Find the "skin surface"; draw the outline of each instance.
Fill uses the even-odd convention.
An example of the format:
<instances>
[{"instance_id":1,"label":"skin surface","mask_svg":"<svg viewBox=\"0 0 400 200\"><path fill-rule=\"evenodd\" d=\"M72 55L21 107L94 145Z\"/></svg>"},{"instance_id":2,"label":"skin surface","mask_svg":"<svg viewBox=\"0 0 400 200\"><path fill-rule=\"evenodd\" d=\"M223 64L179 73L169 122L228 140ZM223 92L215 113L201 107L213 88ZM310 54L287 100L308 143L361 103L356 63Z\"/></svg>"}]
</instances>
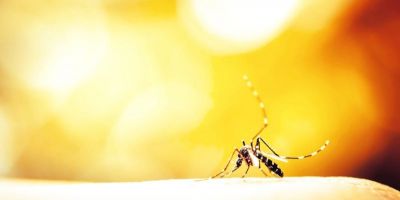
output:
<instances>
[{"instance_id":1,"label":"skin surface","mask_svg":"<svg viewBox=\"0 0 400 200\"><path fill-rule=\"evenodd\" d=\"M346 177L287 177L283 178L246 178L202 179L177 179L153 181L114 183L94 183L72 182L34 181L8 179L0 179L0 199L11 200L39 199L43 200L52 199L70 200L75 199L100 199L104 200L118 199L122 200L135 199L225 199L233 200L246 199L258 200L265 199L344 199L400 199L400 192L390 187L369 180Z\"/></svg>"}]
</instances>

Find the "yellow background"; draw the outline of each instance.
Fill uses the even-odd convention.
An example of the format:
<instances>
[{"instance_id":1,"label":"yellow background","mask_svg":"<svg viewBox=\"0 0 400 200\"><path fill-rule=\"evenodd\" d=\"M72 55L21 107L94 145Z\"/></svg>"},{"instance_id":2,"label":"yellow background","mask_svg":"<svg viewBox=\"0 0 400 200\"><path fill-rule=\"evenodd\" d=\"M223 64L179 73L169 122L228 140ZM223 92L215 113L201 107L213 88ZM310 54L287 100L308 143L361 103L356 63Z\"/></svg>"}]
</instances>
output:
<instances>
[{"instance_id":1,"label":"yellow background","mask_svg":"<svg viewBox=\"0 0 400 200\"><path fill-rule=\"evenodd\" d=\"M287 176L358 176L372 178L390 183L400 175L392 168L399 165L397 160L384 160L383 156L398 155L400 149L392 146L399 143L398 90L399 83L398 36L398 14L392 11L396 4L352 0L328 1L303 1L287 0L282 3L271 1L170 1L156 0L50 1L44 0L12 1L0 1L0 172L3 176L25 178L102 181L127 181L156 179L209 177L222 169L234 148L241 146L241 140L249 141L262 124L262 116L256 101L242 79L243 74L248 74L265 103L270 126L261 135L282 155L303 155L314 151L328 139L332 142L325 151L313 158L285 163L278 162ZM373 172L384 170L370 162L388 162L388 175L380 177ZM263 176L256 170L250 170L249 176Z\"/></svg>"}]
</instances>

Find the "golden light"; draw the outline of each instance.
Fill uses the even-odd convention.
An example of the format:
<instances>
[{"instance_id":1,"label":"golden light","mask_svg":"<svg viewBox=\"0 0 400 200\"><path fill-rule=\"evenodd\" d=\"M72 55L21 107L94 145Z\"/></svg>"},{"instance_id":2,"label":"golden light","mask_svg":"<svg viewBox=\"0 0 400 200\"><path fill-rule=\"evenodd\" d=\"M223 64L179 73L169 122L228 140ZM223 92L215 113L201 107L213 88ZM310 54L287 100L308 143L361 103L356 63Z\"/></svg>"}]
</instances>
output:
<instances>
[{"instance_id":1,"label":"golden light","mask_svg":"<svg viewBox=\"0 0 400 200\"><path fill-rule=\"evenodd\" d=\"M107 48L107 37L101 8L94 3L82 2L78 4L69 4L63 1L50 3L46 1L32 2L34 1L26 2L12 1L3 4L1 10L1 17L8 20L2 20L1 27L8 30L3 36L5 44L0 47L2 54L0 58L5 68L10 74L34 89L44 90L56 94L66 94L93 71L98 63L106 52Z\"/></svg>"},{"instance_id":2,"label":"golden light","mask_svg":"<svg viewBox=\"0 0 400 200\"><path fill-rule=\"evenodd\" d=\"M4 112L2 108L0 108L0 145L1 149L0 154L0 175L4 175L8 173L10 168L12 164L12 156L13 154L11 145L12 143L12 139L11 135L12 131L10 125L10 121L7 117L5 112Z\"/></svg>"},{"instance_id":3,"label":"golden light","mask_svg":"<svg viewBox=\"0 0 400 200\"><path fill-rule=\"evenodd\" d=\"M294 15L298 6L298 0L284 0L280 1L268 0L253 0L249 1L231 0L181 0L179 6L180 18L194 36L209 49L216 53L222 54L239 53L249 51L260 47L273 38L280 32Z\"/></svg>"},{"instance_id":4,"label":"golden light","mask_svg":"<svg viewBox=\"0 0 400 200\"><path fill-rule=\"evenodd\" d=\"M325 28L331 26L335 19L338 13L343 12L347 5L351 4L352 1L343 0L329 1L320 1L300 0L300 5L301 7L298 12L296 16L293 20L293 26L302 31L314 32L323 30Z\"/></svg>"},{"instance_id":5,"label":"golden light","mask_svg":"<svg viewBox=\"0 0 400 200\"><path fill-rule=\"evenodd\" d=\"M311 72L314 70L308 70L307 73L314 73L313 77L294 84L288 79L285 91L291 91L280 94L280 92L272 95L280 98L272 98L271 106L270 117L274 122L269 128L268 132L273 134L269 137L275 142L277 147L281 149L286 149L287 154L295 154L300 151L306 153L310 147L309 146L301 147L290 144L299 143L309 143L310 138L321 143L326 139L331 139L335 138L331 145L337 145L338 142L345 143L353 141L351 138L362 137L356 133L364 135L371 134L362 131L367 127L376 126L376 121L379 116L376 100L373 98L371 85L367 82L366 78L354 70L347 69L338 71L328 76L320 72ZM347 141L341 141L344 133L352 132L351 136L347 136ZM343 126L345 123L358 124L357 126ZM287 135L284 138L276 133ZM293 173L299 169L291 169ZM366 122L368 125L359 125ZM354 159L348 163L356 162ZM354 121L355 117L358 121ZM363 119L362 122L358 120Z\"/></svg>"},{"instance_id":6,"label":"golden light","mask_svg":"<svg viewBox=\"0 0 400 200\"><path fill-rule=\"evenodd\" d=\"M105 60L106 64L101 66L92 79L73 92L70 99L65 102L61 118L69 134L77 138L85 138L89 140L94 137L107 137L105 149L101 149L98 161L94 163L95 169L91 169L82 174L92 174L96 172L110 175L110 180L120 180L137 179L148 177L156 178L161 174L151 172L157 169L158 161L138 152L136 159L131 159L131 153L146 148L143 144L154 139L154 141L187 134L200 126L213 104L211 96L212 86L212 70L209 57L194 46L179 29L179 24L171 20L165 20L161 22L146 22L154 25L152 26L139 24L131 28L126 22L114 21L115 19L110 19L113 23L110 29L109 39L110 49L109 53ZM180 147L189 154L191 148L182 144L167 142L162 152L171 153ZM162 173L164 177L172 176L170 167L166 167ZM149 149L148 153L151 154L160 149L159 148ZM93 102L89 99L98 99Z\"/></svg>"},{"instance_id":7,"label":"golden light","mask_svg":"<svg viewBox=\"0 0 400 200\"><path fill-rule=\"evenodd\" d=\"M204 119L205 115L209 110L211 106L209 97L196 91L191 88L186 88L174 83L152 88L137 97L128 107L118 121L108 140L106 148L102 151L102 155L87 171L85 170L83 174L90 177L99 173L108 175L105 177L109 180L125 180L158 179L161 177L167 178L172 177L179 173L196 176L201 168L201 174L207 175L212 172L213 168L203 168L203 166L198 164L197 159L187 159L188 157L195 158L199 158L204 155L208 155L210 166L216 166L223 155L221 149L210 146L195 145L195 149L190 142L179 140L183 136L197 128ZM181 92L187 92L188 96L183 97ZM178 171L183 165L185 169L184 171ZM164 163L168 163L168 166L160 167ZM146 148L146 154L142 151ZM169 156L174 154L180 156ZM187 105L191 105L189 110ZM132 155L135 155L133 160Z\"/></svg>"},{"instance_id":8,"label":"golden light","mask_svg":"<svg viewBox=\"0 0 400 200\"><path fill-rule=\"evenodd\" d=\"M22 178L57 179L99 181L130 181L154 179L208 177L213 175L224 167L234 148L240 148L242 139L248 142L263 123L260 105L246 86L241 76L247 74L263 101L269 124L261 135L278 153L288 156L302 156L315 150L327 140L332 141L325 150L313 158L285 163L275 159L287 176L309 175L316 176L357 175L368 178L379 177L387 168L378 162L370 163L371 159L394 160L383 157L397 153L395 140L397 135L398 85L395 54L396 41L386 35L397 35L396 20L384 19L386 12L369 11L379 8L373 5L363 11L353 10L352 3L367 4L360 0L351 1L341 0L329 2L302 0L180 0L176 1L148 0L137 1L121 0L94 1L90 0L12 0L0 2L0 148L0 174ZM262 176L259 171L250 169L248 176ZM232 175L239 176L247 169L243 166ZM398 171L388 170L387 180L395 180L390 177ZM372 13L382 13L378 20ZM362 176L361 170L372 170ZM348 11L350 16L341 16Z\"/></svg>"},{"instance_id":9,"label":"golden light","mask_svg":"<svg viewBox=\"0 0 400 200\"><path fill-rule=\"evenodd\" d=\"M200 51L192 48L192 44L183 38L182 33L171 27L177 27L176 23L167 20L154 26L146 26L138 25L133 28L124 23L118 22L110 26L109 41L109 52L103 59L103 63L89 81L83 84L73 92L60 110L62 122L70 134L80 137L90 137L104 131L106 127L111 129L118 121L126 110L133 106L139 109L127 115L136 114L145 118L130 118L131 122L126 121L119 125L119 129L129 130L124 137L141 137L140 131L131 130L131 124L139 124L144 121L148 124L158 122L144 116L150 115L154 117L159 116L165 119L169 118L165 112L174 112L167 106L175 106L175 109L180 110L176 107L178 101L189 113L189 107L200 115L183 116L188 120L192 118L201 117L209 110L209 106L203 106L194 98L183 101L186 97L179 95L182 100L171 96L190 90L200 99L205 101L203 105L211 105L209 94L212 88L211 71L209 57ZM137 99L144 99L150 103L156 101L166 106L149 108L145 102L141 101L134 105ZM200 79L192 79L193 75ZM184 90L179 92L178 86ZM187 126L184 121L181 126ZM160 32L164 33L161 35L155 34ZM103 124L100 129L98 123ZM151 125L145 127L151 129ZM198 119L196 123L202 122ZM97 101L89 101L95 99Z\"/></svg>"},{"instance_id":10,"label":"golden light","mask_svg":"<svg viewBox=\"0 0 400 200\"><path fill-rule=\"evenodd\" d=\"M50 53L46 55L46 60L41 63L44 67L27 75L30 83L36 88L48 90L55 93L66 92L74 87L87 76L94 71L98 62L99 62L106 51L106 40L104 32L96 32L88 34L86 28L70 26L64 33L64 37L57 38L51 45ZM96 35L93 37L90 35Z\"/></svg>"},{"instance_id":11,"label":"golden light","mask_svg":"<svg viewBox=\"0 0 400 200\"><path fill-rule=\"evenodd\" d=\"M203 120L206 114L210 109L212 105L212 101L208 94L197 90L195 88L185 86L179 83L164 83L163 85L159 85L144 91L143 93L138 95L127 108L119 120L114 131L119 141L118 144L123 144L130 140L129 145L133 142L138 142L143 138L153 138L159 136L162 132L162 137L166 137L171 134L187 133L199 125Z\"/></svg>"}]
</instances>

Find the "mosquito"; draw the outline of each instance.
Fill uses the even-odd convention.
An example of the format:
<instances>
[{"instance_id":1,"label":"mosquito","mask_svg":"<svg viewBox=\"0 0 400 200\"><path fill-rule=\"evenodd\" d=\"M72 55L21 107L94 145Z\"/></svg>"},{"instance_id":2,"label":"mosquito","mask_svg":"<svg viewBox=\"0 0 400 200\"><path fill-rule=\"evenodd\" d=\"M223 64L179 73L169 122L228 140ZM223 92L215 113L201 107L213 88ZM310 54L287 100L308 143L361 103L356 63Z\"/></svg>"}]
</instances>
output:
<instances>
[{"instance_id":1,"label":"mosquito","mask_svg":"<svg viewBox=\"0 0 400 200\"><path fill-rule=\"evenodd\" d=\"M244 161L248 167L242 177L243 179L247 174L250 167L253 166L257 168L266 176L269 175L260 167L262 162L269 170L270 174L278 176L283 178L284 174L280 167L271 159L275 159L284 162L288 162L289 159L299 160L315 156L326 148L329 143L328 139L320 148L313 152L309 154L301 156L283 156L278 154L260 135L263 131L268 125L268 119L266 114L265 105L259 94L256 90L252 83L246 75L244 75L243 78L246 83L247 87L249 87L253 95L257 100L263 115L263 125L255 135L250 141L250 145L246 145L244 139L242 142L243 146L239 149L235 148L230 157L224 169L219 173L210 178L229 176L235 171L241 167ZM238 154L235 167L228 173L225 173L227 170L233 158L236 153ZM265 145L272 153L268 153L261 151L260 145L261 143ZM254 139L256 141L254 146L253 143Z\"/></svg>"}]
</instances>

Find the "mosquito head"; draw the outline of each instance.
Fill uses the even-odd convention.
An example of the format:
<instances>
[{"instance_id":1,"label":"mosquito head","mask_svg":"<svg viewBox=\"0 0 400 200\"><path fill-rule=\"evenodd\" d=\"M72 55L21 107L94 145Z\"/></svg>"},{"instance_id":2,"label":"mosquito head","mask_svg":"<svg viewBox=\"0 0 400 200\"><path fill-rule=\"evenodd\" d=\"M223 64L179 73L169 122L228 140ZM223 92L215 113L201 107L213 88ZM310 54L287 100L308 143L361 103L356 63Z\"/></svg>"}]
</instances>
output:
<instances>
[{"instance_id":1,"label":"mosquito head","mask_svg":"<svg viewBox=\"0 0 400 200\"><path fill-rule=\"evenodd\" d=\"M248 157L249 155L249 150L247 146L243 146L240 150L240 154L245 157Z\"/></svg>"}]
</instances>

